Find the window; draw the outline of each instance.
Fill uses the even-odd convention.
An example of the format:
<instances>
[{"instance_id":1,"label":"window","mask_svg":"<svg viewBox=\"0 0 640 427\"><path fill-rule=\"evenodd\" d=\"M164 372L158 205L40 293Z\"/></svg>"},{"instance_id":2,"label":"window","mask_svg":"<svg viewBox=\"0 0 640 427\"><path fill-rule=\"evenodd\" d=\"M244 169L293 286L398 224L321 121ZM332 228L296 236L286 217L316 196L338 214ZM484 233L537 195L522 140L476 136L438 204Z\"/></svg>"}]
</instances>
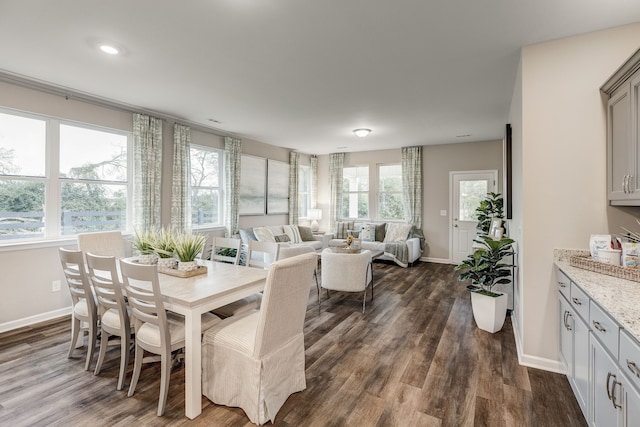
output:
<instances>
[{"instance_id":1,"label":"window","mask_svg":"<svg viewBox=\"0 0 640 427\"><path fill-rule=\"evenodd\" d=\"M361 219L369 217L369 170L368 166L357 166L355 167L347 167L343 168L343 207L342 218L354 218Z\"/></svg>"},{"instance_id":2,"label":"window","mask_svg":"<svg viewBox=\"0 0 640 427\"><path fill-rule=\"evenodd\" d=\"M223 157L220 150L202 146L190 145L191 181L192 225L194 228L215 226L222 225L223 221L223 216L222 212L223 204L222 176L223 170Z\"/></svg>"},{"instance_id":3,"label":"window","mask_svg":"<svg viewBox=\"0 0 640 427\"><path fill-rule=\"evenodd\" d=\"M71 123L47 117L16 113L3 110L0 114L0 240L54 237L88 231L115 230L127 231L129 199L128 154L131 133Z\"/></svg>"},{"instance_id":4,"label":"window","mask_svg":"<svg viewBox=\"0 0 640 427\"><path fill-rule=\"evenodd\" d=\"M299 217L307 217L308 211L311 207L311 166L301 165L299 166L298 185L298 201Z\"/></svg>"},{"instance_id":5,"label":"window","mask_svg":"<svg viewBox=\"0 0 640 427\"><path fill-rule=\"evenodd\" d=\"M400 164L392 165L378 165L378 178L379 182L378 191L378 213L377 218L387 220L402 220L404 216L402 184L402 168Z\"/></svg>"}]
</instances>

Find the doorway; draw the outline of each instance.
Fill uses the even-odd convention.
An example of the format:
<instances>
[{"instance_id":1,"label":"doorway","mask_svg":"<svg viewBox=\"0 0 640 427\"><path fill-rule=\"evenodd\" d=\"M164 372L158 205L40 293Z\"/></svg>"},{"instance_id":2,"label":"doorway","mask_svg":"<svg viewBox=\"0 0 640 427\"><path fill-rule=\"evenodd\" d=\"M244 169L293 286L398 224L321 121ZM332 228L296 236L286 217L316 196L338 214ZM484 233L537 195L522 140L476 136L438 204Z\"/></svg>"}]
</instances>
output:
<instances>
[{"instance_id":1,"label":"doorway","mask_svg":"<svg viewBox=\"0 0 640 427\"><path fill-rule=\"evenodd\" d=\"M458 264L470 254L472 253L474 240L477 234L477 220L475 216L475 211L488 192L496 192L498 170L488 170L486 171L450 171L450 178L450 251L450 258L453 263Z\"/></svg>"}]
</instances>

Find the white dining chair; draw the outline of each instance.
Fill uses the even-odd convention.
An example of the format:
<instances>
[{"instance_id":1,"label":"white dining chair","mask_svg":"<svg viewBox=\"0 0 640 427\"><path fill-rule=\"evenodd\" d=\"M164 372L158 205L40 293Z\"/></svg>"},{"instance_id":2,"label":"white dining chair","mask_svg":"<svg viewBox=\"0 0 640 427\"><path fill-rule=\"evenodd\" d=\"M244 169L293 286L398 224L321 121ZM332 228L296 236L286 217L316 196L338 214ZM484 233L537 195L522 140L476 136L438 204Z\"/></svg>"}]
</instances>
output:
<instances>
[{"instance_id":1,"label":"white dining chair","mask_svg":"<svg viewBox=\"0 0 640 427\"><path fill-rule=\"evenodd\" d=\"M94 294L88 277L86 273L82 251L76 251L59 248L59 255L63 270L69 289L72 301L71 334L72 334L70 347L67 358L71 358L81 332L82 334L86 331L88 335L87 344L87 352L85 366L85 370L89 370L96 345L98 322L97 306Z\"/></svg>"},{"instance_id":2,"label":"white dining chair","mask_svg":"<svg viewBox=\"0 0 640 427\"><path fill-rule=\"evenodd\" d=\"M211 256L211 260L221 262L225 262L237 265L239 264L240 254L241 240L239 239L220 237L217 236L213 238Z\"/></svg>"},{"instance_id":3,"label":"white dining chair","mask_svg":"<svg viewBox=\"0 0 640 427\"><path fill-rule=\"evenodd\" d=\"M203 339L203 394L216 404L242 408L253 423L261 425L269 421L274 421L277 413L290 395L306 388L304 336L303 329L309 294L310 281L317 262L317 254L305 254L274 262L268 273L262 305L259 310L253 310L223 320L205 333Z\"/></svg>"},{"instance_id":4,"label":"white dining chair","mask_svg":"<svg viewBox=\"0 0 640 427\"><path fill-rule=\"evenodd\" d=\"M100 349L94 373L97 376L100 372L106 355L107 347L114 344L120 345L120 367L116 390L123 390L130 354L132 332L128 307L123 296L123 288L118 276L116 260L115 256L102 256L85 253L89 277L92 283L97 299L101 331L100 338Z\"/></svg>"},{"instance_id":5,"label":"white dining chair","mask_svg":"<svg viewBox=\"0 0 640 427\"><path fill-rule=\"evenodd\" d=\"M135 329L135 356L133 373L129 389L128 396L133 396L138 382L143 362L147 362L144 357L144 351L161 356L161 382L157 413L158 417L164 414L169 386L172 363L171 353L185 347L185 325L183 316L168 316L164 308L160 289L157 269L157 265L143 265L123 259L119 263ZM220 321L218 317L210 313L204 313L201 320L202 324L202 330L205 331Z\"/></svg>"},{"instance_id":6,"label":"white dining chair","mask_svg":"<svg viewBox=\"0 0 640 427\"><path fill-rule=\"evenodd\" d=\"M86 254L90 252L95 255L106 256L113 256L118 259L125 257L124 240L120 231L104 231L100 232L82 233L77 235L78 249Z\"/></svg>"}]
</instances>

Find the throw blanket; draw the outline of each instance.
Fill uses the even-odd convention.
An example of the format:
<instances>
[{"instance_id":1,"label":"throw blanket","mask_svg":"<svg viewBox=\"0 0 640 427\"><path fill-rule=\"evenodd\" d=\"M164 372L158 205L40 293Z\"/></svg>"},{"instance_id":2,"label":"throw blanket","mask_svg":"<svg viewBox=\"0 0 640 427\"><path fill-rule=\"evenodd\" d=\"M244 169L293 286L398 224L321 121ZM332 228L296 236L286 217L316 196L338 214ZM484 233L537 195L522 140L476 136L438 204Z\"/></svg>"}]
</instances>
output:
<instances>
[{"instance_id":1,"label":"throw blanket","mask_svg":"<svg viewBox=\"0 0 640 427\"><path fill-rule=\"evenodd\" d=\"M397 241L395 242L389 242L384 244L384 254L389 257L393 259L395 263L405 268L408 267L408 249L405 241Z\"/></svg>"}]
</instances>

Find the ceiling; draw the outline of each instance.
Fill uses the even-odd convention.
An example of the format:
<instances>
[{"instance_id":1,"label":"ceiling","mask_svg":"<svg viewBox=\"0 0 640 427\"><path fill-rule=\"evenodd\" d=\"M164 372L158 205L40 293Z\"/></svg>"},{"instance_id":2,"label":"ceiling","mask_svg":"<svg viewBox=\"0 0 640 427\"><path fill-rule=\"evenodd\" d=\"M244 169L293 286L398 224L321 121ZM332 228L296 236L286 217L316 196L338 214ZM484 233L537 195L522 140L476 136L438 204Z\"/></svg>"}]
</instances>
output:
<instances>
[{"instance_id":1,"label":"ceiling","mask_svg":"<svg viewBox=\"0 0 640 427\"><path fill-rule=\"evenodd\" d=\"M190 1L148 0L0 0L0 71L5 75L26 77L169 116L246 138L314 154L386 149L394 147L502 139L518 64L521 46L640 21L640 0L316 0L194 0ZM100 41L116 44L124 53L109 57L95 48ZM355 136L351 130L363 127L374 131L363 140Z\"/></svg>"}]
</instances>

